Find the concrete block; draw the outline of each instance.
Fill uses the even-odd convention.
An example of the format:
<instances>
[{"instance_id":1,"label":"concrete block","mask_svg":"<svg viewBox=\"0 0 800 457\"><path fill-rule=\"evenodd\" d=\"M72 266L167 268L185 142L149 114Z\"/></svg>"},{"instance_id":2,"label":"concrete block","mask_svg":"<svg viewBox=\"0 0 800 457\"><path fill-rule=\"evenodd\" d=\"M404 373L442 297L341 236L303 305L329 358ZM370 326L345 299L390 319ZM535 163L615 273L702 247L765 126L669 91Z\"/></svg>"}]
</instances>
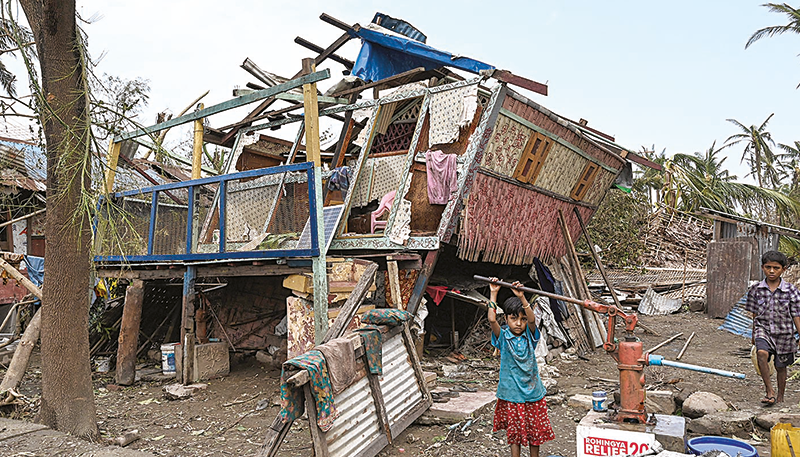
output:
<instances>
[{"instance_id":1,"label":"concrete block","mask_svg":"<svg viewBox=\"0 0 800 457\"><path fill-rule=\"evenodd\" d=\"M433 416L444 424L450 424L459 422L478 415L485 412L490 412L496 400L495 391L479 391L477 392L459 392L459 396L452 398L446 403L433 403L429 410L424 414ZM444 392L448 390L444 388L438 388L433 390L434 392L439 391Z\"/></svg>"},{"instance_id":2,"label":"concrete block","mask_svg":"<svg viewBox=\"0 0 800 457\"><path fill-rule=\"evenodd\" d=\"M195 346L194 361L194 374L193 379L196 381L211 379L228 375L230 372L230 360L227 343L219 342L213 342L215 343L199 344Z\"/></svg>"},{"instance_id":3,"label":"concrete block","mask_svg":"<svg viewBox=\"0 0 800 457\"><path fill-rule=\"evenodd\" d=\"M580 394L572 396L568 400L567 405L570 407L586 410L592 410L592 395L587 395Z\"/></svg>"},{"instance_id":4,"label":"concrete block","mask_svg":"<svg viewBox=\"0 0 800 457\"><path fill-rule=\"evenodd\" d=\"M645 408L648 413L670 415L674 413L676 408L675 406L674 395L671 391L647 391L645 398Z\"/></svg>"}]
</instances>

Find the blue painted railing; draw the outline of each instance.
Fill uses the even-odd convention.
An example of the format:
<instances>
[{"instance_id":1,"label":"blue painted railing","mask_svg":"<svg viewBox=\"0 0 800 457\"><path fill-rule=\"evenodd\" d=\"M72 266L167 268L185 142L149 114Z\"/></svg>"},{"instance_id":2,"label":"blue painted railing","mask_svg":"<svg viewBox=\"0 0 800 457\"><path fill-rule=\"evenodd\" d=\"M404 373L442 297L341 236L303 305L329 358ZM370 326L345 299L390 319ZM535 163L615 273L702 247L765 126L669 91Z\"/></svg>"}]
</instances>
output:
<instances>
[{"instance_id":1,"label":"blue painted railing","mask_svg":"<svg viewBox=\"0 0 800 457\"><path fill-rule=\"evenodd\" d=\"M97 262L174 262L187 261L278 258L293 257L314 257L319 255L317 216L317 210L314 191L316 183L312 162L301 163L260 169L156 186L142 189L116 193L113 197L120 198L146 194L151 194L151 202L147 249L147 255L98 255L93 258ZM225 220L227 195L226 188L229 181L252 178L288 172L303 172L307 173L311 249L280 249L226 252ZM188 189L188 213L187 217L185 254L153 254L153 249L157 216L159 193L178 189ZM194 191L197 186L219 184L219 251L208 253L192 253L194 243L193 234L193 223L195 207Z\"/></svg>"}]
</instances>

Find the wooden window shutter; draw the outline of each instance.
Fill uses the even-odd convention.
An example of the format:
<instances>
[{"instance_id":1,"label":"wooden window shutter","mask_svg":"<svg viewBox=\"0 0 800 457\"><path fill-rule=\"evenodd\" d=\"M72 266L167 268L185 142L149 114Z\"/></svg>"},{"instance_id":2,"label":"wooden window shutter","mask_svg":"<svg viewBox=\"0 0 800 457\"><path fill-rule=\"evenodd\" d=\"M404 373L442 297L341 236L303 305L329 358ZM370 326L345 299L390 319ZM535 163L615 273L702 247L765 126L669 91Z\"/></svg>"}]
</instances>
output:
<instances>
[{"instance_id":1,"label":"wooden window shutter","mask_svg":"<svg viewBox=\"0 0 800 457\"><path fill-rule=\"evenodd\" d=\"M583 171L578 181L571 192L570 197L576 200L582 200L588 191L597 175L599 169L599 165L592 162L588 162Z\"/></svg>"},{"instance_id":2,"label":"wooden window shutter","mask_svg":"<svg viewBox=\"0 0 800 457\"><path fill-rule=\"evenodd\" d=\"M553 145L553 140L540 133L534 132L529 139L521 156L518 164L513 176L517 180L533 184L538 176L541 170L545 160Z\"/></svg>"}]
</instances>

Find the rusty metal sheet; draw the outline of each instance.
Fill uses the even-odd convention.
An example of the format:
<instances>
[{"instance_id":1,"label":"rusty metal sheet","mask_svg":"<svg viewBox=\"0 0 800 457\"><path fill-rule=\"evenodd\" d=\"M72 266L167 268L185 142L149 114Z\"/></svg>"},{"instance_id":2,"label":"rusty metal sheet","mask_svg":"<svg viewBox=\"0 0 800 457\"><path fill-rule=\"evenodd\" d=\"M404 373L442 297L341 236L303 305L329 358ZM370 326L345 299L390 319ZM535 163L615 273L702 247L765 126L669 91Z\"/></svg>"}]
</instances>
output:
<instances>
[{"instance_id":1,"label":"rusty metal sheet","mask_svg":"<svg viewBox=\"0 0 800 457\"><path fill-rule=\"evenodd\" d=\"M707 275L708 279L707 288L707 311L710 317L719 318L724 318L747 290L749 282L752 251L752 246L749 242L739 241L726 241L722 242L713 242L708 245Z\"/></svg>"}]
</instances>

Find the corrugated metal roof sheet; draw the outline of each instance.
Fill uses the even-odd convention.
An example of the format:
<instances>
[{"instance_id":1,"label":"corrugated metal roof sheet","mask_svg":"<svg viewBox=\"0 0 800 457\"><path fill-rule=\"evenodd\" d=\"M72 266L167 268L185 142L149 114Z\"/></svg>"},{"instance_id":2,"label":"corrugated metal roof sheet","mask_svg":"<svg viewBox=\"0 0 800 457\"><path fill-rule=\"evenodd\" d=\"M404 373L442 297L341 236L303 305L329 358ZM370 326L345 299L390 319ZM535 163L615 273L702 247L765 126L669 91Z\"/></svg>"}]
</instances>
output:
<instances>
[{"instance_id":1,"label":"corrugated metal roof sheet","mask_svg":"<svg viewBox=\"0 0 800 457\"><path fill-rule=\"evenodd\" d=\"M8 140L0 140L0 180L3 185L35 191L44 191L46 178L46 156L43 150L36 146L21 142L16 142Z\"/></svg>"},{"instance_id":2,"label":"corrugated metal roof sheet","mask_svg":"<svg viewBox=\"0 0 800 457\"><path fill-rule=\"evenodd\" d=\"M331 430L323 434L328 450L328 454L332 457L340 456L345 457L376 454L389 442L380 425L371 389L367 378L364 377L351 385L334 399L340 415L335 421ZM402 332L383 342L382 351L383 374L379 379L379 385L391 429L415 410L424 400L404 339Z\"/></svg>"},{"instance_id":3,"label":"corrugated metal roof sheet","mask_svg":"<svg viewBox=\"0 0 800 457\"><path fill-rule=\"evenodd\" d=\"M406 347L403 343L403 338L401 333L383 344L383 375L380 379L380 384L383 395L390 426L394 426L398 420L407 414L424 399L418 385L414 370L411 364Z\"/></svg>"},{"instance_id":4,"label":"corrugated metal roof sheet","mask_svg":"<svg viewBox=\"0 0 800 457\"><path fill-rule=\"evenodd\" d=\"M744 337L750 339L752 335L752 328L753 322L749 312L744 310L747 295L744 295L727 315L723 324L719 328Z\"/></svg>"},{"instance_id":5,"label":"corrugated metal roof sheet","mask_svg":"<svg viewBox=\"0 0 800 457\"><path fill-rule=\"evenodd\" d=\"M665 315L676 312L680 309L682 303L682 299L671 299L659 294L649 287L645 293L638 307L638 312L645 315Z\"/></svg>"},{"instance_id":6,"label":"corrugated metal roof sheet","mask_svg":"<svg viewBox=\"0 0 800 457\"><path fill-rule=\"evenodd\" d=\"M357 455L381 437L385 438L379 426L377 413L367 378L363 378L350 386L335 398L335 403L340 415L335 421L331 430L324 434L330 456L344 456Z\"/></svg>"}]
</instances>

